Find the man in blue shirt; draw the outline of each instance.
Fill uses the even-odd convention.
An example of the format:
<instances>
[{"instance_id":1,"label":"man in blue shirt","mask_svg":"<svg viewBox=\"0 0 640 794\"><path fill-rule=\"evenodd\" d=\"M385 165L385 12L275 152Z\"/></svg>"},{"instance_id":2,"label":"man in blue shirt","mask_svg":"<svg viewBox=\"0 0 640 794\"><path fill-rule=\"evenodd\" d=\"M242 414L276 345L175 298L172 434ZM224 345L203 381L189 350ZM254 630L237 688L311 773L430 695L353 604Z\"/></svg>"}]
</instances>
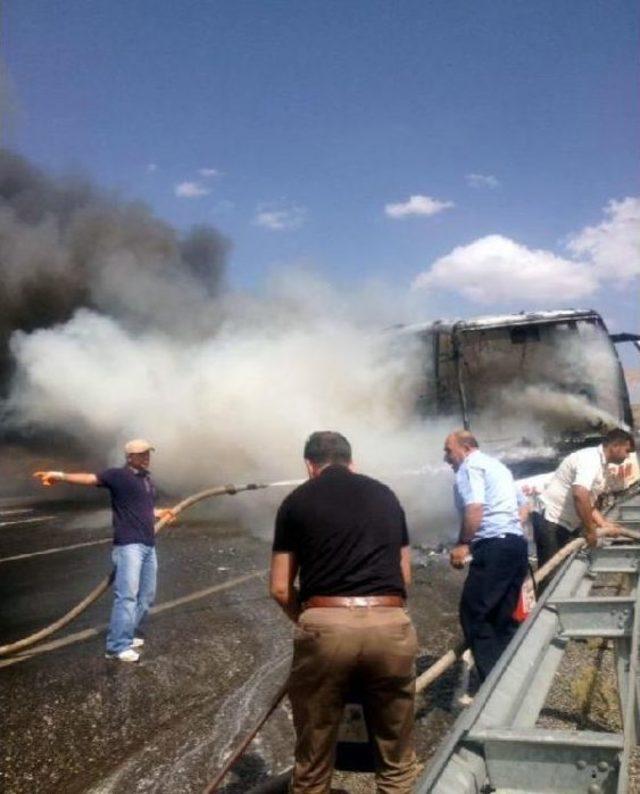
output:
<instances>
[{"instance_id":1,"label":"man in blue shirt","mask_svg":"<svg viewBox=\"0 0 640 794\"><path fill-rule=\"evenodd\" d=\"M468 430L452 432L444 441L445 460L455 471L454 499L461 518L461 526L458 543L451 552L450 561L453 567L462 568L471 556L471 564L460 601L460 618L466 642L472 651L480 679L485 679L508 644L518 625L512 617L528 567L527 544L522 531L522 514L526 500L517 487L510 471L498 460L479 451L477 440Z\"/></svg>"},{"instance_id":2,"label":"man in blue shirt","mask_svg":"<svg viewBox=\"0 0 640 794\"><path fill-rule=\"evenodd\" d=\"M110 491L114 536L113 561L116 568L114 584L114 602L107 634L106 657L126 662L139 661L139 649L145 644L140 629L155 598L157 575L157 560L155 546L155 519L164 517L167 512L172 515L170 510L155 508L156 490L149 473L150 454L154 448L144 439L135 439L124 445L126 461L124 466L105 470L99 473L68 473L56 471L36 472L35 474L45 486L63 482L79 485L104 487Z\"/></svg>"}]
</instances>

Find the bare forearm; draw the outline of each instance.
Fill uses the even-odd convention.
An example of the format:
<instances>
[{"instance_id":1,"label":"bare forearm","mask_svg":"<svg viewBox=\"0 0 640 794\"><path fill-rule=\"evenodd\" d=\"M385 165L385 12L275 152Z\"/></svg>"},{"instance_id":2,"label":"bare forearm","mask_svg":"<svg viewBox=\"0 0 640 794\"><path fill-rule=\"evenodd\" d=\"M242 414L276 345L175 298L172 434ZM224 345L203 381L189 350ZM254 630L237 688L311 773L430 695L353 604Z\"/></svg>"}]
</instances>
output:
<instances>
[{"instance_id":1,"label":"bare forearm","mask_svg":"<svg viewBox=\"0 0 640 794\"><path fill-rule=\"evenodd\" d=\"M584 536L588 545L592 547L596 546L598 542L598 528L600 527L599 520L603 518L600 513L594 509L591 499L591 494L587 489L581 486L573 486L573 492L574 506L582 527Z\"/></svg>"},{"instance_id":2,"label":"bare forearm","mask_svg":"<svg viewBox=\"0 0 640 794\"><path fill-rule=\"evenodd\" d=\"M600 516L602 515L595 511L588 497L582 494L574 494L574 501L576 512L582 525L586 531L593 531L599 526L601 526L596 519L596 515Z\"/></svg>"},{"instance_id":3,"label":"bare forearm","mask_svg":"<svg viewBox=\"0 0 640 794\"><path fill-rule=\"evenodd\" d=\"M599 527L605 527L616 524L614 522L609 520L598 510L594 508L592 511L592 517L595 524Z\"/></svg>"},{"instance_id":4,"label":"bare forearm","mask_svg":"<svg viewBox=\"0 0 640 794\"><path fill-rule=\"evenodd\" d=\"M92 473L68 473L61 471L39 471L34 473L34 476L39 479L44 486L49 486L58 483L67 483L77 485L90 486L94 486L98 484L98 479L96 475Z\"/></svg>"},{"instance_id":5,"label":"bare forearm","mask_svg":"<svg viewBox=\"0 0 640 794\"><path fill-rule=\"evenodd\" d=\"M294 552L275 552L272 556L270 575L269 593L291 621L297 622L300 612L300 608L298 591L294 585L298 568L297 561Z\"/></svg>"},{"instance_id":6,"label":"bare forearm","mask_svg":"<svg viewBox=\"0 0 640 794\"><path fill-rule=\"evenodd\" d=\"M76 485L95 486L97 483L97 478L95 474L91 473L63 473L63 477L61 481L67 483Z\"/></svg>"},{"instance_id":7,"label":"bare forearm","mask_svg":"<svg viewBox=\"0 0 640 794\"><path fill-rule=\"evenodd\" d=\"M401 548L401 557L400 559L402 576L405 587L408 587L411 583L412 578L411 563L411 554L409 545Z\"/></svg>"},{"instance_id":8,"label":"bare forearm","mask_svg":"<svg viewBox=\"0 0 640 794\"><path fill-rule=\"evenodd\" d=\"M293 588L286 594L278 594L272 593L272 596L286 615L292 622L297 623L301 610L299 602L298 591L294 588Z\"/></svg>"},{"instance_id":9,"label":"bare forearm","mask_svg":"<svg viewBox=\"0 0 640 794\"><path fill-rule=\"evenodd\" d=\"M458 543L462 545L469 544L482 524L483 510L483 505L479 504L471 504L466 507L463 518Z\"/></svg>"}]
</instances>

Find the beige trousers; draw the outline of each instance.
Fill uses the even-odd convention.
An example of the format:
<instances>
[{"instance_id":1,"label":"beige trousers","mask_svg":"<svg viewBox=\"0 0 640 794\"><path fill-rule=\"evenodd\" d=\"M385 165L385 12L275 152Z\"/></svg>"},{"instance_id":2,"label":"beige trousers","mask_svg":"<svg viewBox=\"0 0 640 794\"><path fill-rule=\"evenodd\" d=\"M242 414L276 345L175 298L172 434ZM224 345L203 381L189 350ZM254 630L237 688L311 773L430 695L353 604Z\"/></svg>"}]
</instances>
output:
<instances>
[{"instance_id":1,"label":"beige trousers","mask_svg":"<svg viewBox=\"0 0 640 794\"><path fill-rule=\"evenodd\" d=\"M293 658L289 691L297 740L291 791L295 794L327 794L330 790L337 734L350 681L356 681L363 690L365 711L375 745L377 758L376 782L378 794L410 794L415 774L415 757L413 745L416 639L415 630L405 609L396 607L311 608L303 612L295 629Z\"/></svg>"}]
</instances>

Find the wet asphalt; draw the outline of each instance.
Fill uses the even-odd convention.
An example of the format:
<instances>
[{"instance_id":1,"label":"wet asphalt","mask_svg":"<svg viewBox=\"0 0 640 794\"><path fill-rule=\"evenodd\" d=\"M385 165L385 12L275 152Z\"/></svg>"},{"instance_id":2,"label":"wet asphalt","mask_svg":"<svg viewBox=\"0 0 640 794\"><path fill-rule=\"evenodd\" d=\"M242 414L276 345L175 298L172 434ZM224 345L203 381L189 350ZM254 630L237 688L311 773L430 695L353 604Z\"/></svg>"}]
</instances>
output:
<instances>
[{"instance_id":1,"label":"wet asphalt","mask_svg":"<svg viewBox=\"0 0 640 794\"><path fill-rule=\"evenodd\" d=\"M263 713L285 678L290 657L291 626L266 595L266 573L270 552L268 543L235 525L210 519L184 520L164 531L158 540L159 588L140 664L127 664L104 659L104 629L109 617L111 597L109 592L71 624L26 653L0 658L0 707L3 717L0 789L13 794L48 792L200 792L215 775L233 747ZM6 644L36 631L62 615L89 592L110 570L109 511L98 505L69 502L38 503L5 499L0 500L0 644ZM457 600L462 578L448 568L442 555L417 552L410 606L422 645L419 669L425 668L458 639ZM290 765L293 734L287 705L279 708L220 789L227 794L237 794ZM450 702L457 675L452 671L421 698L418 714L418 754L425 760L455 716Z\"/></svg>"}]
</instances>

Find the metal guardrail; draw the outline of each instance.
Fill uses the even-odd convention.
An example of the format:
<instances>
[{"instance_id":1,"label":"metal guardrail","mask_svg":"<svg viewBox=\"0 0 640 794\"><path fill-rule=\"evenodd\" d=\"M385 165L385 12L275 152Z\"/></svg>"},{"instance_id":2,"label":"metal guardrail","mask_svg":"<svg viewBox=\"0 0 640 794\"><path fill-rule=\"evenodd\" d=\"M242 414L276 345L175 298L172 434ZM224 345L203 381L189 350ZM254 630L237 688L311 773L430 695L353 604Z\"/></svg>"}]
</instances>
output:
<instances>
[{"instance_id":1,"label":"metal guardrail","mask_svg":"<svg viewBox=\"0 0 640 794\"><path fill-rule=\"evenodd\" d=\"M640 647L640 545L613 545L589 551L580 551L568 559L547 588L531 617L524 623L467 710L461 714L416 786L416 794L514 794L518 792L584 792L588 794L628 794L629 758L640 734L640 682L637 659ZM578 730L552 730L536 726L568 643L574 639L595 638L609 639L613 644L623 729L621 733ZM637 487L613 505L609 512L619 524L631 529L640 529L640 494ZM625 574L630 582L628 594L616 596L590 596L593 585L612 574Z\"/></svg>"}]
</instances>

